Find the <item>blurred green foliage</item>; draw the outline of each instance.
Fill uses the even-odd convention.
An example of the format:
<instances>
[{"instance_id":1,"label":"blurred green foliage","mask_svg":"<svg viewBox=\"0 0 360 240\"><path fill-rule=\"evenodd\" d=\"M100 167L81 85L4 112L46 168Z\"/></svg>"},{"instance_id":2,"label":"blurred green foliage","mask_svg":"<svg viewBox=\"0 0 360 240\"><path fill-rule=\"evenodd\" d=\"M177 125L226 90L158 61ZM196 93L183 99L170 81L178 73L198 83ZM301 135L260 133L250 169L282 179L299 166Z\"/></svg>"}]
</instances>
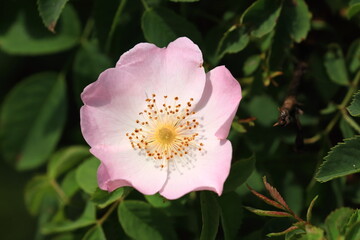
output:
<instances>
[{"instance_id":1,"label":"blurred green foliage","mask_svg":"<svg viewBox=\"0 0 360 240\"><path fill-rule=\"evenodd\" d=\"M306 211L315 195L319 196L312 210L311 224L271 239L360 239L360 205L360 137L360 94L358 90L360 78L360 0L321 0L317 1L293 0L97 0L51 1L6 0L0 2L0 112L1 192L0 209L1 239L235 239L258 240L267 239L267 234L283 231L293 224L293 220L259 217L243 209L243 205L263 210L266 205L252 196L250 191L244 186L245 182L258 192L264 192L261 177L266 175L281 194L293 212L304 219L310 215ZM203 50L205 68L209 70L218 65L225 65L242 85L243 98L229 136L234 148L233 165L222 196L218 197L209 192L191 193L176 201L167 201L158 195L144 196L129 188L122 188L108 194L97 187L96 170L100 162L89 154L89 148L81 136L79 124L80 93L85 86L96 80L100 73L115 64L120 55L138 43L146 41L163 47L180 36L188 36ZM273 127L289 91L297 66L303 61L309 66L296 87L297 113L287 127ZM304 138L304 147L297 146L300 133Z\"/></svg>"}]
</instances>

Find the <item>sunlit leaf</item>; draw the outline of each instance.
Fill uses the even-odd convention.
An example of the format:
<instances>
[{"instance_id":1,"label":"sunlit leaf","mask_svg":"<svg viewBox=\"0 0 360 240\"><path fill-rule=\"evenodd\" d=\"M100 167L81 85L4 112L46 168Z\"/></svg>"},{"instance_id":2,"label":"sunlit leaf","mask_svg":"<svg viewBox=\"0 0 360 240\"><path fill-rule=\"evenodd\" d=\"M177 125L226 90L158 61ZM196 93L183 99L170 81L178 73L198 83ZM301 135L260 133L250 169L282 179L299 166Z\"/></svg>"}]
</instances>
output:
<instances>
[{"instance_id":1,"label":"sunlit leaf","mask_svg":"<svg viewBox=\"0 0 360 240\"><path fill-rule=\"evenodd\" d=\"M360 151L360 136L356 136L349 139L345 139L343 143L338 143L335 147L334 146L325 158L323 163L320 167L316 175L316 179L321 182L325 182L333 179L339 177L358 172L360 172L360 157L359 159Z\"/></svg>"},{"instance_id":2,"label":"sunlit leaf","mask_svg":"<svg viewBox=\"0 0 360 240\"><path fill-rule=\"evenodd\" d=\"M68 1L69 0L56 0L58 1L50 0L38 0L37 2L40 15L42 18L43 22L45 25L51 32L55 32L55 27L58 20L62 12L65 5Z\"/></svg>"},{"instance_id":3,"label":"sunlit leaf","mask_svg":"<svg viewBox=\"0 0 360 240\"><path fill-rule=\"evenodd\" d=\"M348 17L351 18L360 13L360 0L351 0L349 3L349 8L347 14Z\"/></svg>"},{"instance_id":4,"label":"sunlit leaf","mask_svg":"<svg viewBox=\"0 0 360 240\"><path fill-rule=\"evenodd\" d=\"M329 237L329 239L339 239L340 236L344 236L345 232L345 227L348 221L354 212L354 210L353 209L342 207L344 208L341 208L337 209L328 215L325 221L325 228L326 232Z\"/></svg>"},{"instance_id":5,"label":"sunlit leaf","mask_svg":"<svg viewBox=\"0 0 360 240\"><path fill-rule=\"evenodd\" d=\"M0 120L1 151L4 158L8 161L13 163L18 170L28 170L39 166L45 162L54 149L60 138L65 122L67 105L65 80L60 76L55 73L48 72L33 75L25 79L17 85L11 91L7 96L2 106Z\"/></svg>"},{"instance_id":6,"label":"sunlit leaf","mask_svg":"<svg viewBox=\"0 0 360 240\"><path fill-rule=\"evenodd\" d=\"M212 240L216 238L216 235L218 231L219 223L220 211L218 203L214 193L205 191L204 191L200 193L201 210L202 216L202 228L200 238L200 240Z\"/></svg>"}]
</instances>

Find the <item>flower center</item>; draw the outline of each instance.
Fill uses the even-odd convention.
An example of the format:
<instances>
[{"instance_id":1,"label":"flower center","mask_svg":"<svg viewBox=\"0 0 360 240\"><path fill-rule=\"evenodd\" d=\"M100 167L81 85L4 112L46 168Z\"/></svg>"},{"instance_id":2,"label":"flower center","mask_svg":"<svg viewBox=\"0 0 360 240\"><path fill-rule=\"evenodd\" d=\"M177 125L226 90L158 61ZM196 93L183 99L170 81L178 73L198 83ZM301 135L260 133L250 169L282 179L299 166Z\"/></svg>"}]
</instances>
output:
<instances>
[{"instance_id":1,"label":"flower center","mask_svg":"<svg viewBox=\"0 0 360 240\"><path fill-rule=\"evenodd\" d=\"M162 144L171 144L175 138L176 137L176 133L174 127L170 126L168 127L162 127L156 131L156 133L155 137L157 141Z\"/></svg>"},{"instance_id":2,"label":"flower center","mask_svg":"<svg viewBox=\"0 0 360 240\"><path fill-rule=\"evenodd\" d=\"M195 116L197 112L191 111L193 98L184 104L179 103L179 97L175 97L171 99L164 95L163 103L157 104L156 95L152 93L152 97L145 100L147 104L145 109L138 114L142 119L137 119L136 124L140 127L136 127L133 132L126 134L133 149L138 150L147 156L156 160L160 160L160 166L162 167L166 166L168 160L176 158L182 158L193 153L195 151L203 151L204 144L200 142L200 135L201 129L199 121Z\"/></svg>"}]
</instances>

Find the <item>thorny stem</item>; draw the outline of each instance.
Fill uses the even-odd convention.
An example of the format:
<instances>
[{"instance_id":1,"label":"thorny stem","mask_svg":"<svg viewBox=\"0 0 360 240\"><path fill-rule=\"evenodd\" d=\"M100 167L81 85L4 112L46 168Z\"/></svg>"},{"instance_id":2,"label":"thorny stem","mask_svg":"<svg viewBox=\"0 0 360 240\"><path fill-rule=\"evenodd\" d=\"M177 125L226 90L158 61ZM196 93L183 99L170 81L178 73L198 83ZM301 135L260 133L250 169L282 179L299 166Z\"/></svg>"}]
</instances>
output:
<instances>
[{"instance_id":1,"label":"thorny stem","mask_svg":"<svg viewBox=\"0 0 360 240\"><path fill-rule=\"evenodd\" d=\"M65 204L69 202L69 200L64 192L56 181L55 179L51 179L50 182L56 193L58 194L60 198Z\"/></svg>"},{"instance_id":2,"label":"thorny stem","mask_svg":"<svg viewBox=\"0 0 360 240\"><path fill-rule=\"evenodd\" d=\"M110 48L113 37L114 34L117 26L119 22L120 17L126 4L127 0L121 0L118 7L116 12L110 29L105 46L105 49L108 54Z\"/></svg>"},{"instance_id":3,"label":"thorny stem","mask_svg":"<svg viewBox=\"0 0 360 240\"><path fill-rule=\"evenodd\" d=\"M309 144L315 143L323 137L329 134L335 126L339 119L342 114L344 118L356 131L360 132L360 127L347 113L346 107L349 103L353 95L356 91L358 89L358 85L360 81L360 71L358 71L354 79L350 84L350 87L343 100L338 107L339 107L339 110L332 120L329 123L326 127L324 131L310 138L304 140L304 143Z\"/></svg>"}]
</instances>

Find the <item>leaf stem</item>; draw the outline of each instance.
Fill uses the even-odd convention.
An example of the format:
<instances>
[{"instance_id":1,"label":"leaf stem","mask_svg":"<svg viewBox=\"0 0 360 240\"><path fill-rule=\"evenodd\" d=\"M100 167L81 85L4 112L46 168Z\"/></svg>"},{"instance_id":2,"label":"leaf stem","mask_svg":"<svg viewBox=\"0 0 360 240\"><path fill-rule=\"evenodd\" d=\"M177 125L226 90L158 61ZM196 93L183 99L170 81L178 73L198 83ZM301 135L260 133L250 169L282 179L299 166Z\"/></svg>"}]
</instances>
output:
<instances>
[{"instance_id":1,"label":"leaf stem","mask_svg":"<svg viewBox=\"0 0 360 240\"><path fill-rule=\"evenodd\" d=\"M93 18L89 18L88 21L87 21L82 34L80 40L81 43L86 42L89 37L94 26L94 20Z\"/></svg>"},{"instance_id":2,"label":"leaf stem","mask_svg":"<svg viewBox=\"0 0 360 240\"><path fill-rule=\"evenodd\" d=\"M342 111L341 112L343 117L345 121L347 121L350 126L359 133L360 133L360 127L354 119L350 117L346 109L344 108L340 110Z\"/></svg>"},{"instance_id":3,"label":"leaf stem","mask_svg":"<svg viewBox=\"0 0 360 240\"><path fill-rule=\"evenodd\" d=\"M116 28L119 22L120 17L126 4L127 0L121 0L118 7L116 12L110 29L105 46L105 51L108 53L110 49L111 44Z\"/></svg>"},{"instance_id":4,"label":"leaf stem","mask_svg":"<svg viewBox=\"0 0 360 240\"><path fill-rule=\"evenodd\" d=\"M360 80L360 71L358 71L350 85L349 89L344 98L338 107L339 107L339 110L332 120L328 124L323 132L316 135L310 138L304 140L304 143L310 144L315 142L321 139L322 136L328 135L335 126L342 114L344 118L349 124L351 126L358 132L360 133L360 127L347 113L346 107L349 103L353 95L356 91L358 87Z\"/></svg>"},{"instance_id":5,"label":"leaf stem","mask_svg":"<svg viewBox=\"0 0 360 240\"><path fill-rule=\"evenodd\" d=\"M120 199L113 203L106 213L100 218L97 222L98 225L102 225L103 223L111 214L116 208L123 199L124 198L120 198Z\"/></svg>"},{"instance_id":6,"label":"leaf stem","mask_svg":"<svg viewBox=\"0 0 360 240\"><path fill-rule=\"evenodd\" d=\"M133 190L129 188L125 188L124 191L123 195L116 201L111 205L107 211L97 222L98 225L102 225L105 220L106 222L106 220L116 208L122 201L124 201L127 196Z\"/></svg>"},{"instance_id":7,"label":"leaf stem","mask_svg":"<svg viewBox=\"0 0 360 240\"><path fill-rule=\"evenodd\" d=\"M62 200L64 204L66 204L70 201L69 200L64 192L56 181L55 179L51 179L50 182L55 191L59 196L61 200Z\"/></svg>"}]
</instances>

